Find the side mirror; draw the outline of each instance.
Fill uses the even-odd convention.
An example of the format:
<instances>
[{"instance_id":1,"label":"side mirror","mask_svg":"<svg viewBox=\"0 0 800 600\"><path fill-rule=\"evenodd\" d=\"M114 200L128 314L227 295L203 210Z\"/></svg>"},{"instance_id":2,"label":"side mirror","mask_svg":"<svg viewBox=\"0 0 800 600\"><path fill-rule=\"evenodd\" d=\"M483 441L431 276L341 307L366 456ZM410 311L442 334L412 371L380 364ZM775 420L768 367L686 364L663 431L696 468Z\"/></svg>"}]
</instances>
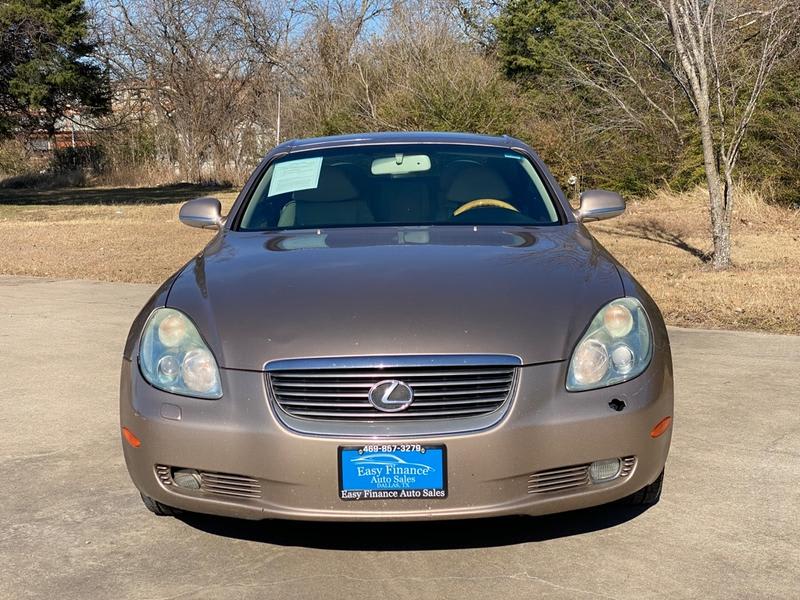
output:
<instances>
[{"instance_id":1,"label":"side mirror","mask_svg":"<svg viewBox=\"0 0 800 600\"><path fill-rule=\"evenodd\" d=\"M189 226L206 229L219 229L223 223L223 219L221 215L221 203L217 198L211 197L202 197L187 201L182 205L179 212L179 218L181 222Z\"/></svg>"},{"instance_id":2,"label":"side mirror","mask_svg":"<svg viewBox=\"0 0 800 600\"><path fill-rule=\"evenodd\" d=\"M588 222L612 218L621 215L625 210L625 202L621 195L615 192L603 190L587 190L580 195L580 208L576 211L576 215L579 221L584 222Z\"/></svg>"}]
</instances>

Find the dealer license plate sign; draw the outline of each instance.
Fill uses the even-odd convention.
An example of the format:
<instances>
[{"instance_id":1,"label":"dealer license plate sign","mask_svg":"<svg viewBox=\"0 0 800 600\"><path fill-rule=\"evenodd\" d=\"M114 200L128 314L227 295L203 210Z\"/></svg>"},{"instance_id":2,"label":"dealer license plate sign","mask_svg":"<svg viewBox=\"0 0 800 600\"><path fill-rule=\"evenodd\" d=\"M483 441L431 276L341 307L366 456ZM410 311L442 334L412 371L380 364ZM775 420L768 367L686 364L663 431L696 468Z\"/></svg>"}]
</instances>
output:
<instances>
[{"instance_id":1,"label":"dealer license plate sign","mask_svg":"<svg viewBox=\"0 0 800 600\"><path fill-rule=\"evenodd\" d=\"M339 475L339 492L341 500L430 499L447 498L446 447L441 445L437 446L410 444L377 444L353 447L340 447L338 451Z\"/></svg>"}]
</instances>

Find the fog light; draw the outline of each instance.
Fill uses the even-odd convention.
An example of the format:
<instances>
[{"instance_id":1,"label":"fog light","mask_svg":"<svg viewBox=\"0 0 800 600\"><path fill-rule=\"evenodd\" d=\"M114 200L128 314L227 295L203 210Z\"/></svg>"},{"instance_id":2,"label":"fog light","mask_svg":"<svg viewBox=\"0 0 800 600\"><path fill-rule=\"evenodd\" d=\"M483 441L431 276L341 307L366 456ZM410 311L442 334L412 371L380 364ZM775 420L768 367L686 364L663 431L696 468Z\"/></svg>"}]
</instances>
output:
<instances>
[{"instance_id":1,"label":"fog light","mask_svg":"<svg viewBox=\"0 0 800 600\"><path fill-rule=\"evenodd\" d=\"M607 481L615 478L619 475L620 469L620 460L616 458L592 462L590 466L590 475L593 482L598 482Z\"/></svg>"},{"instance_id":2,"label":"fog light","mask_svg":"<svg viewBox=\"0 0 800 600\"><path fill-rule=\"evenodd\" d=\"M180 487L197 490L200 489L201 481L201 476L196 470L190 469L181 469L179 470L174 470L172 474L173 481Z\"/></svg>"}]
</instances>

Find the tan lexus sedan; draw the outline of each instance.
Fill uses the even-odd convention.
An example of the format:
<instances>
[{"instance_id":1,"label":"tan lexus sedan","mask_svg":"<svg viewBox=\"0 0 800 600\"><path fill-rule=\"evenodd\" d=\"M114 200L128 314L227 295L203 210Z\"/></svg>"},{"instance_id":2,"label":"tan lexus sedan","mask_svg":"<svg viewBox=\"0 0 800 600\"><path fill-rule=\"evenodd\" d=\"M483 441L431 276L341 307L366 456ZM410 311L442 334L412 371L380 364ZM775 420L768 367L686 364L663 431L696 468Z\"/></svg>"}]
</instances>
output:
<instances>
[{"instance_id":1,"label":"tan lexus sedan","mask_svg":"<svg viewBox=\"0 0 800 600\"><path fill-rule=\"evenodd\" d=\"M127 468L148 509L163 516L187 511L252 519L363 520L409 520L544 514L621 501L643 505L658 501L671 437L673 382L669 341L658 307L637 282L586 230L584 222L618 216L625 202L614 192L584 191L579 209L573 210L545 165L529 147L514 138L442 133L386 133L289 141L271 151L252 175L225 218L216 198L201 198L184 204L179 217L187 225L219 230L205 249L161 286L135 320L125 346L120 389L121 432Z\"/></svg>"}]
</instances>

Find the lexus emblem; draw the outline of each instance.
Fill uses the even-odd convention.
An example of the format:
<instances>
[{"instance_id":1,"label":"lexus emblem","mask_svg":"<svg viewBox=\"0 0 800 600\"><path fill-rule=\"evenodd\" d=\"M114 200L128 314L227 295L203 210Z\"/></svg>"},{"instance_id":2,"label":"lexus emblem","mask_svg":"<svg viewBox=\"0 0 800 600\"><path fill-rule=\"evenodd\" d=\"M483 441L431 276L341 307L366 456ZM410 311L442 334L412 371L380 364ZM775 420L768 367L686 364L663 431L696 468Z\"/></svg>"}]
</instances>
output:
<instances>
[{"instance_id":1,"label":"lexus emblem","mask_svg":"<svg viewBox=\"0 0 800 600\"><path fill-rule=\"evenodd\" d=\"M375 384L369 391L368 397L371 404L378 410L385 412L396 412L404 410L410 406L413 400L413 389L402 381L394 380L382 380Z\"/></svg>"}]
</instances>

